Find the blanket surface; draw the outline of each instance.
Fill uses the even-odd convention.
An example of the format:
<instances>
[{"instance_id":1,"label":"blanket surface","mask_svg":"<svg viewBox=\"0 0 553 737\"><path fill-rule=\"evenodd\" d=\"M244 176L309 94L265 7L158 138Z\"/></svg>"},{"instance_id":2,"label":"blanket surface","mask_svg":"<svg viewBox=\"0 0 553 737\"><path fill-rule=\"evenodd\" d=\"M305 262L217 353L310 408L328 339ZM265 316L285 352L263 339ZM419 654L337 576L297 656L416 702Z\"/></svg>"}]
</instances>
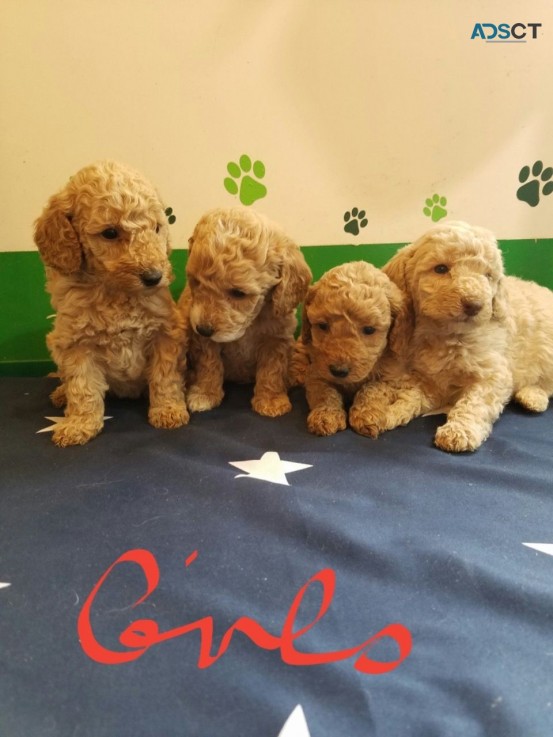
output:
<instances>
[{"instance_id":1,"label":"blanket surface","mask_svg":"<svg viewBox=\"0 0 553 737\"><path fill-rule=\"evenodd\" d=\"M104 432L84 447L58 449L42 429L52 424L51 379L7 378L0 380L0 736L9 737L321 737L550 737L553 723L553 511L552 476L553 410L534 417L509 405L483 448L473 454L452 456L433 448L432 437L443 416L421 418L374 441L347 430L329 438L314 437L306 431L307 408L301 389L292 391L293 412L276 420L260 417L250 409L251 387L230 386L220 409L193 416L188 427L164 432L148 426L146 401L107 399ZM283 726L298 704L304 716Z\"/></svg>"}]
</instances>

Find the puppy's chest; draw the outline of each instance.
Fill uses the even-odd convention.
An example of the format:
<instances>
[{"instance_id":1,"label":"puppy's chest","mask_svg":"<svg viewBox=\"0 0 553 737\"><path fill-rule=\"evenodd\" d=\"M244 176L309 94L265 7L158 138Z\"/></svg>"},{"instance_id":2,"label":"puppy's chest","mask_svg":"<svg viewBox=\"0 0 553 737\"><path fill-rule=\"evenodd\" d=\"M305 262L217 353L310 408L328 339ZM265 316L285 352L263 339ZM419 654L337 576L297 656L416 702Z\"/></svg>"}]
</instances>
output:
<instances>
[{"instance_id":1,"label":"puppy's chest","mask_svg":"<svg viewBox=\"0 0 553 737\"><path fill-rule=\"evenodd\" d=\"M241 383L248 383L255 380L260 354L270 346L274 338L282 332L282 323L271 322L258 318L248 329L242 337L232 342L221 344L221 356L224 366L225 379ZM292 335L293 329L289 329L289 334Z\"/></svg>"},{"instance_id":2,"label":"puppy's chest","mask_svg":"<svg viewBox=\"0 0 553 737\"><path fill-rule=\"evenodd\" d=\"M88 345L95 350L108 354L114 361L119 353L131 351L140 353L150 343L159 330L161 322L159 317L135 305L122 303L121 305L110 305L108 309L102 306L90 308L79 315L67 316L60 314L56 321L56 329L65 330L69 327L75 341L83 345Z\"/></svg>"},{"instance_id":3,"label":"puppy's chest","mask_svg":"<svg viewBox=\"0 0 553 737\"><path fill-rule=\"evenodd\" d=\"M460 337L452 337L441 340L430 340L422 341L415 351L412 357L412 364L415 369L427 377L432 377L440 383L457 383L469 374L479 371L479 351L472 341L468 341Z\"/></svg>"},{"instance_id":4,"label":"puppy's chest","mask_svg":"<svg viewBox=\"0 0 553 737\"><path fill-rule=\"evenodd\" d=\"M257 347L254 342L248 339L241 339L231 343L223 344L221 350L221 356L224 367L225 378L231 381L242 383L249 383L255 379L257 362Z\"/></svg>"}]
</instances>

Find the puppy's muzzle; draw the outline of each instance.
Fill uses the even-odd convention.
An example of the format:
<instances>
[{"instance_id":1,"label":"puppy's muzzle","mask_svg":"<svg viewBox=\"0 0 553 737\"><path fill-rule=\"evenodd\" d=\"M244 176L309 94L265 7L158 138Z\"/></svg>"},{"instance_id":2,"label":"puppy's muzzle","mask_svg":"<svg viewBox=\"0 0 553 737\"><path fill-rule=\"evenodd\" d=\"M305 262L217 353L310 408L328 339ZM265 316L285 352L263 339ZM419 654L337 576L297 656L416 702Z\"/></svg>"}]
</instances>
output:
<instances>
[{"instance_id":1,"label":"puppy's muzzle","mask_svg":"<svg viewBox=\"0 0 553 737\"><path fill-rule=\"evenodd\" d=\"M214 334L214 328L209 325L201 324L197 325L195 329L198 334L204 337L209 338Z\"/></svg>"},{"instance_id":2,"label":"puppy's muzzle","mask_svg":"<svg viewBox=\"0 0 553 737\"><path fill-rule=\"evenodd\" d=\"M163 277L163 273L159 270L155 269L150 269L140 274L140 278L143 284L147 287L153 287L159 284Z\"/></svg>"},{"instance_id":3,"label":"puppy's muzzle","mask_svg":"<svg viewBox=\"0 0 553 737\"><path fill-rule=\"evenodd\" d=\"M464 312L467 316L472 317L476 316L482 309L483 305L481 302L474 300L462 300L462 307Z\"/></svg>"},{"instance_id":4,"label":"puppy's muzzle","mask_svg":"<svg viewBox=\"0 0 553 737\"><path fill-rule=\"evenodd\" d=\"M347 366L341 365L340 366L332 364L333 365L329 365L329 370L332 375L337 378L346 378L349 374L350 370Z\"/></svg>"}]
</instances>

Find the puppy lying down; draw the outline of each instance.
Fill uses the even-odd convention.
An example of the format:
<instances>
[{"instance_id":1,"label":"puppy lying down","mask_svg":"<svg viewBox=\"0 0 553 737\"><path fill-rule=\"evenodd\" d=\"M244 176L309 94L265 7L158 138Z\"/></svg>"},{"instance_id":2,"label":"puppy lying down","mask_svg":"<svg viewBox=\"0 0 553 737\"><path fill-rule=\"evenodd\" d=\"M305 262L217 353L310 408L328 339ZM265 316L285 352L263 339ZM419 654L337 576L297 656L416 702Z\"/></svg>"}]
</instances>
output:
<instances>
[{"instance_id":1,"label":"puppy lying down","mask_svg":"<svg viewBox=\"0 0 553 737\"><path fill-rule=\"evenodd\" d=\"M406 423L416 416L447 408L447 421L436 431L435 444L441 449L454 452L473 451L485 441L510 398L531 412L544 412L553 393L553 292L535 283L504 275L501 253L492 232L460 222L446 222L436 226L412 244L401 249L383 269L405 295L405 308L394 329L395 362L390 363L384 379L371 387L363 422L358 427L359 432L375 437L380 433Z\"/></svg>"}]
</instances>

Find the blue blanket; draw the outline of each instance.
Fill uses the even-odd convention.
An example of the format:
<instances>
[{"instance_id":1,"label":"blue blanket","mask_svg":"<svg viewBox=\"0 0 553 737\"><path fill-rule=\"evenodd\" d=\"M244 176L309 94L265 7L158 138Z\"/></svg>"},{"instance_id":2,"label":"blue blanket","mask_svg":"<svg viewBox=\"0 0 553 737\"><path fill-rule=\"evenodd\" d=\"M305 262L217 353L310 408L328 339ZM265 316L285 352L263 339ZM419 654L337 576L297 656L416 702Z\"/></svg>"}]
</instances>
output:
<instances>
[{"instance_id":1,"label":"blue blanket","mask_svg":"<svg viewBox=\"0 0 553 737\"><path fill-rule=\"evenodd\" d=\"M260 417L250 409L251 387L229 387L221 408L193 417L188 427L168 432L148 426L146 401L107 399L105 430L87 446L59 449L41 429L51 425L50 379L0 379L0 585L0 617L0 736L5 737L277 737L295 706L301 705L310 737L549 737L553 732L553 512L552 475L553 411L535 417L508 406L485 445L474 454L451 456L432 447L432 436L442 417L421 418L374 441L346 431L329 438L314 437L306 431L307 406L300 389L292 391L293 412L276 420Z\"/></svg>"}]
</instances>

